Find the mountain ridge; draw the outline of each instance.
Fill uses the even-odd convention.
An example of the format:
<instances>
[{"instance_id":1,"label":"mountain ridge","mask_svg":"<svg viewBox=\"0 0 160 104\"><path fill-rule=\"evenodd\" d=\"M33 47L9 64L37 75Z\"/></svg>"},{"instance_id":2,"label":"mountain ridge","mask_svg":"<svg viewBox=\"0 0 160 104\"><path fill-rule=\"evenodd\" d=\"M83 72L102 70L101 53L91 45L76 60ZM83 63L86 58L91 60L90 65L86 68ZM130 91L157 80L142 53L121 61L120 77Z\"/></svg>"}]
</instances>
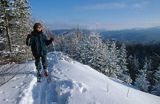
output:
<instances>
[{"instance_id":1,"label":"mountain ridge","mask_svg":"<svg viewBox=\"0 0 160 104\"><path fill-rule=\"evenodd\" d=\"M87 33L91 32L92 31L99 32L103 40L112 39L123 42L130 43L159 43L160 41L160 26L156 26L158 27L144 28L134 28L130 29L118 30L107 30L109 31L105 30L93 30L81 29L82 32ZM64 32L69 32L77 30L75 29L64 29L62 30L53 30L53 33L56 35L62 34Z\"/></svg>"}]
</instances>

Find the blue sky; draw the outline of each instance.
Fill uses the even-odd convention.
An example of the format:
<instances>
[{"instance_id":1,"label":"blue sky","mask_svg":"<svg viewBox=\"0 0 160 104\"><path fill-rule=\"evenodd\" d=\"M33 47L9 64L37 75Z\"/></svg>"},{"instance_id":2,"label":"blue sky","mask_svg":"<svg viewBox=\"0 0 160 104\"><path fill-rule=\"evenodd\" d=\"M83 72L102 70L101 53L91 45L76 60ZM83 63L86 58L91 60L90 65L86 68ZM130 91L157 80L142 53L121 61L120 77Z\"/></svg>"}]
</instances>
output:
<instances>
[{"instance_id":1,"label":"blue sky","mask_svg":"<svg viewBox=\"0 0 160 104\"><path fill-rule=\"evenodd\" d=\"M39 21L42 21L46 23L50 28L55 29L74 28L78 26L82 28L91 29L98 29L115 30L133 28L143 27L147 27L160 26L160 0L29 0L30 5L31 7L32 17Z\"/></svg>"}]
</instances>

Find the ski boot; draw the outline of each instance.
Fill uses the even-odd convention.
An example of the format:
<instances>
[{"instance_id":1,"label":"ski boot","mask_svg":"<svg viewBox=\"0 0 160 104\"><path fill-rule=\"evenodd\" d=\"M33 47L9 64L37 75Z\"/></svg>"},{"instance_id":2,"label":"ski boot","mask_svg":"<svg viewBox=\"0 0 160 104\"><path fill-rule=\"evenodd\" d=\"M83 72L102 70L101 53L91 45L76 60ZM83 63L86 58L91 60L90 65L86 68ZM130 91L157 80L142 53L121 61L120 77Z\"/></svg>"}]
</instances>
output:
<instances>
[{"instance_id":1,"label":"ski boot","mask_svg":"<svg viewBox=\"0 0 160 104\"><path fill-rule=\"evenodd\" d=\"M48 83L52 82L51 81L51 75L50 77L49 73L47 69L45 70L44 71L44 75L46 78Z\"/></svg>"},{"instance_id":2,"label":"ski boot","mask_svg":"<svg viewBox=\"0 0 160 104\"><path fill-rule=\"evenodd\" d=\"M48 74L48 70L46 70L48 69L44 70L44 76L46 76L47 78Z\"/></svg>"}]
</instances>

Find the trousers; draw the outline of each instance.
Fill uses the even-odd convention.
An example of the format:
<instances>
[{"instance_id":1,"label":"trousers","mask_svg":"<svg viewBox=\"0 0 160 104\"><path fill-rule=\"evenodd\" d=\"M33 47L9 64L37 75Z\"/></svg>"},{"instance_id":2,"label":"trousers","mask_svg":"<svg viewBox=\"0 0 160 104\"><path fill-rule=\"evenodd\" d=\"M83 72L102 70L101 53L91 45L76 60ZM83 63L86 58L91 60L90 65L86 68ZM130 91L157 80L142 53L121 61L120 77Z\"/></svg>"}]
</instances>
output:
<instances>
[{"instance_id":1,"label":"trousers","mask_svg":"<svg viewBox=\"0 0 160 104\"><path fill-rule=\"evenodd\" d=\"M35 65L38 72L40 72L42 68L43 65L43 69L44 71L47 70L47 66L48 66L47 62L47 58L46 55L44 56L36 56L35 59ZM41 65L41 63L42 63L42 64Z\"/></svg>"}]
</instances>

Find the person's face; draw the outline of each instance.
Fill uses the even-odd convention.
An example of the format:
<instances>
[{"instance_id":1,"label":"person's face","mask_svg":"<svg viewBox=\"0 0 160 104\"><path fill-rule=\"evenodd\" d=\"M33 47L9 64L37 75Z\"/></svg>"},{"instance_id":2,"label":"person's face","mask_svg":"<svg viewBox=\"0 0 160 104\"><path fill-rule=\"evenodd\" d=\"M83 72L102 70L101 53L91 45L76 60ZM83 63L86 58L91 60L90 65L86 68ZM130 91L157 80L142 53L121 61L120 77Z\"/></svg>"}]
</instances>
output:
<instances>
[{"instance_id":1,"label":"person's face","mask_svg":"<svg viewBox=\"0 0 160 104\"><path fill-rule=\"evenodd\" d=\"M39 32L43 31L42 30L42 26L37 26L36 30Z\"/></svg>"}]
</instances>

